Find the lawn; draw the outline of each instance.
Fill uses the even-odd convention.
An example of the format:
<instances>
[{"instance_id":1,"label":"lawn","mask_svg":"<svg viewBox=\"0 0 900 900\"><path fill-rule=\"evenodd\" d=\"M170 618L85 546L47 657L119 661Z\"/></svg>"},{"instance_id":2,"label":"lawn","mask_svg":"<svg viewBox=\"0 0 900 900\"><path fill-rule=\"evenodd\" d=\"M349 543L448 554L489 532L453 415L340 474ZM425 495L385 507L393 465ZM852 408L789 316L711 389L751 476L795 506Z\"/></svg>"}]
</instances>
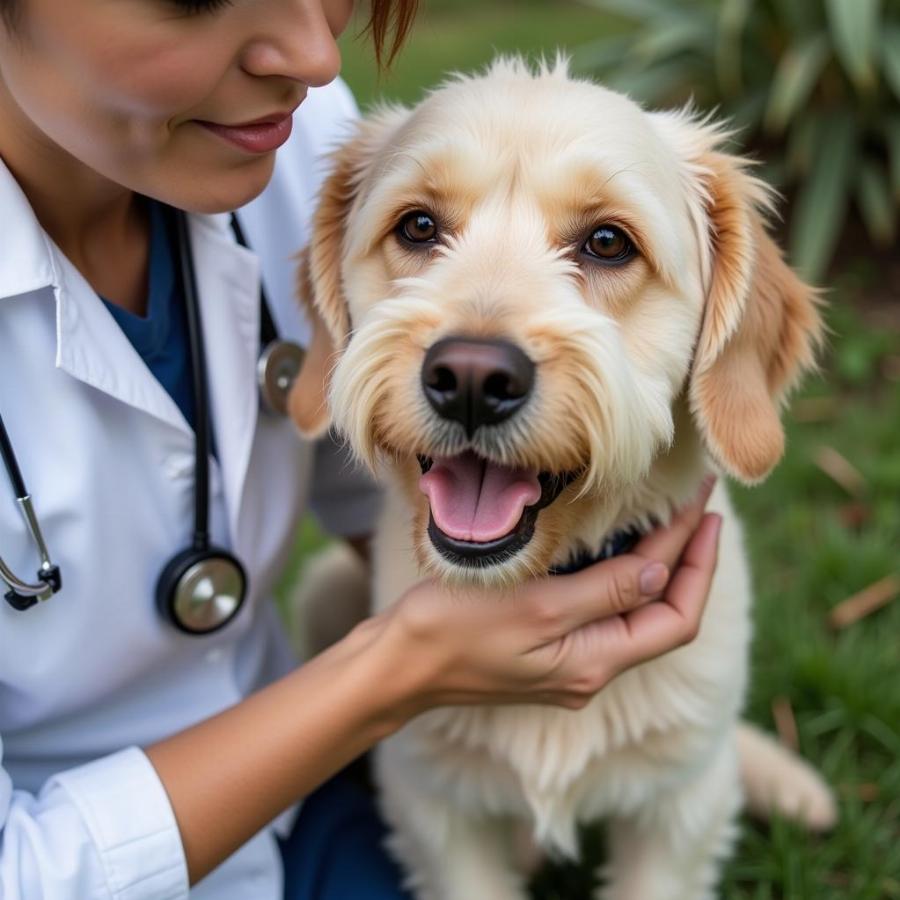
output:
<instances>
[{"instance_id":1,"label":"lawn","mask_svg":"<svg viewBox=\"0 0 900 900\"><path fill-rule=\"evenodd\" d=\"M751 489L732 487L732 496L745 522L756 587L755 636L748 717L775 732L774 708L792 712L801 752L819 767L839 793L841 820L834 834L819 838L781 821L765 827L745 820L739 847L727 870L721 896L729 900L887 900L900 895L900 600L839 631L829 627L828 612L844 599L891 574L900 573L900 440L900 302L892 309L893 327L884 322L884 311L862 315L847 308L873 273L845 274L830 297L831 346L820 374L798 395L787 418L788 449L784 460L764 485ZM567 900L587 896L588 871L558 868L543 874L533 895L540 900ZM835 451L856 470L860 481L839 471L844 488L816 464L825 447ZM593 833L585 840L585 857L600 841Z\"/></svg>"},{"instance_id":2,"label":"lawn","mask_svg":"<svg viewBox=\"0 0 900 900\"><path fill-rule=\"evenodd\" d=\"M829 279L828 318L832 333L820 376L809 380L788 414L788 451L782 464L762 487L731 491L745 521L756 584L756 633L748 717L775 731L775 709L787 740L794 725L800 750L820 768L839 793L842 819L835 833L819 839L780 821L764 827L746 821L737 851L727 870L721 896L730 900L890 900L900 893L900 599L840 630L829 626L828 611L846 598L900 570L900 261L878 265L856 258ZM346 77L364 106L379 96L411 101L449 69L468 69L485 64L495 50L554 53L557 47L570 48L620 25L583 6L571 2L482 0L425 1L423 18L390 75L379 80L367 51L351 35L343 40ZM587 896L589 866L549 869L535 883L536 900L565 900ZM308 522L300 538L298 559L322 539ZM584 852L592 867L599 861L599 835L590 834Z\"/></svg>"}]
</instances>

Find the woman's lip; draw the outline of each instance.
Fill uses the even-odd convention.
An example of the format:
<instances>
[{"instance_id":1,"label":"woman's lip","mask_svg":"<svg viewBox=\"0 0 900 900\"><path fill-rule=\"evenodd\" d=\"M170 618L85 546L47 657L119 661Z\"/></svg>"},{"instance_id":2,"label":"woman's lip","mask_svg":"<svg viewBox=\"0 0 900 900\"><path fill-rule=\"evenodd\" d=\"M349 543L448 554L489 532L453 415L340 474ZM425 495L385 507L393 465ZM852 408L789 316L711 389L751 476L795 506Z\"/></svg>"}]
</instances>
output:
<instances>
[{"instance_id":1,"label":"woman's lip","mask_svg":"<svg viewBox=\"0 0 900 900\"><path fill-rule=\"evenodd\" d=\"M252 153L265 153L273 151L285 143L291 135L294 117L290 114L238 125L225 125L196 119L198 124L244 151Z\"/></svg>"}]
</instances>

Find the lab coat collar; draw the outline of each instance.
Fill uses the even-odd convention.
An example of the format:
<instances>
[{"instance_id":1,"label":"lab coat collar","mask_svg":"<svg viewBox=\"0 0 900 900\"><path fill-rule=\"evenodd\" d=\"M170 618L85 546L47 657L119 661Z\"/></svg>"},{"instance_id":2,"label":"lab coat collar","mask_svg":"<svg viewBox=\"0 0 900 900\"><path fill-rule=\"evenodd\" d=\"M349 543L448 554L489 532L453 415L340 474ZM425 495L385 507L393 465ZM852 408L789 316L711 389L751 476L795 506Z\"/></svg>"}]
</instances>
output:
<instances>
[{"instance_id":1,"label":"lab coat collar","mask_svg":"<svg viewBox=\"0 0 900 900\"><path fill-rule=\"evenodd\" d=\"M25 294L46 295L42 288L51 288L56 302L56 366L73 377L133 407L152 415L185 434L192 433L176 403L155 379L92 288L43 231L19 185L0 160L0 221L7 223L0 245L0 301ZM228 215L189 216L189 227L203 328L210 397L210 409L231 534L236 539L244 482L250 458L258 408L256 369L259 346L259 266L255 254L233 242Z\"/></svg>"},{"instance_id":2,"label":"lab coat collar","mask_svg":"<svg viewBox=\"0 0 900 900\"><path fill-rule=\"evenodd\" d=\"M38 290L55 284L55 277L49 239L39 224L24 193L1 159L0 162L0 220L3 224L3 235L0 241L0 300Z\"/></svg>"},{"instance_id":3,"label":"lab coat collar","mask_svg":"<svg viewBox=\"0 0 900 900\"><path fill-rule=\"evenodd\" d=\"M142 410L185 432L190 430L174 401L150 374L147 368L96 293L41 227L26 197L8 169L0 161L0 220L8 224L0 245L0 302L18 298L27 303L46 303L52 298L55 302L56 338L55 366L73 377L125 403Z\"/></svg>"}]
</instances>

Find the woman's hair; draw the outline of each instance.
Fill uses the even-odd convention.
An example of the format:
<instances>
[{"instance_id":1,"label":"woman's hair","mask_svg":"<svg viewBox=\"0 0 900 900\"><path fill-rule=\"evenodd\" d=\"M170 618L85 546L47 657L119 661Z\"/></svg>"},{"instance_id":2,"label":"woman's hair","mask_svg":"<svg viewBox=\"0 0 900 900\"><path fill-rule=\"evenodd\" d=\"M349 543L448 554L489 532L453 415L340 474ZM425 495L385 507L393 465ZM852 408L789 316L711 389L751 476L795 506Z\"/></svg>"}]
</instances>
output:
<instances>
[{"instance_id":1,"label":"woman's hair","mask_svg":"<svg viewBox=\"0 0 900 900\"><path fill-rule=\"evenodd\" d=\"M410 30L418 8L418 0L371 0L371 15L367 30L371 33L379 66L386 61L389 66L402 46ZM389 32L394 32L389 51L385 57L385 48ZM1 4L8 0L0 0Z\"/></svg>"},{"instance_id":2,"label":"woman's hair","mask_svg":"<svg viewBox=\"0 0 900 900\"><path fill-rule=\"evenodd\" d=\"M372 37L379 67L386 61L389 65L398 53L412 25L418 6L418 0L370 0L371 14L366 30ZM11 30L15 24L15 15L21 0L0 0L0 19Z\"/></svg>"}]
</instances>

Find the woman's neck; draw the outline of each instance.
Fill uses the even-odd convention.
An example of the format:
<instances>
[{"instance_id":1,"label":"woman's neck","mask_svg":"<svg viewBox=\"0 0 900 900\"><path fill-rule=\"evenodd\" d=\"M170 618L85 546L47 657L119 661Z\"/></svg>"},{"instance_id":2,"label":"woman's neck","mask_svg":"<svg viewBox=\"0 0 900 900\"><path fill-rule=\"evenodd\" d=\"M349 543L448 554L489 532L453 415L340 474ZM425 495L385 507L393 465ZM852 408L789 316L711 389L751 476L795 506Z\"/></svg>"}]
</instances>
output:
<instances>
[{"instance_id":1,"label":"woman's neck","mask_svg":"<svg viewBox=\"0 0 900 900\"><path fill-rule=\"evenodd\" d=\"M145 205L134 192L105 178L43 135L16 105L0 79L0 157L21 187L42 227L62 252L101 296L139 315L145 314L149 239L149 226Z\"/></svg>"}]
</instances>

